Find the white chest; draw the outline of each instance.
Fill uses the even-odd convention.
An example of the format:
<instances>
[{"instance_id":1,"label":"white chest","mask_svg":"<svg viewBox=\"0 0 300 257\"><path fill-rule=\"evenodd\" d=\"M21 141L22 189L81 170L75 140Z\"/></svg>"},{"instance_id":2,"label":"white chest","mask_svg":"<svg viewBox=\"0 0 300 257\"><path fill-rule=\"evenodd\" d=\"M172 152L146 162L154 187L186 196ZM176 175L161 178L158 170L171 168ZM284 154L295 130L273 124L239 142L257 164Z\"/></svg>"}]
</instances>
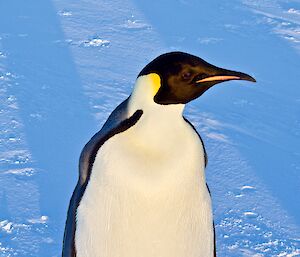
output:
<instances>
[{"instance_id":1,"label":"white chest","mask_svg":"<svg viewBox=\"0 0 300 257\"><path fill-rule=\"evenodd\" d=\"M181 118L166 121L166 117L153 116L145 114L141 118L137 124L126 131L116 135L107 141L100 149L96 157L89 182L77 212L76 244L77 257L164 257L190 257L213 256L213 229L211 203L205 180L203 150L201 142L194 130Z\"/></svg>"}]
</instances>

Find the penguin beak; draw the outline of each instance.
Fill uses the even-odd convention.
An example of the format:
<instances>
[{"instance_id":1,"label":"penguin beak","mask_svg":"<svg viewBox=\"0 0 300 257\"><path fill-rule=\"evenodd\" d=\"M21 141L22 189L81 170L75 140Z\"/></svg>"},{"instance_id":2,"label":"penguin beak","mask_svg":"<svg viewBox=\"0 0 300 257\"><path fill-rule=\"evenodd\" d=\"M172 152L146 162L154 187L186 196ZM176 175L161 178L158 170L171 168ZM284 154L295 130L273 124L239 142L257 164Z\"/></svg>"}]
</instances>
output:
<instances>
[{"instance_id":1,"label":"penguin beak","mask_svg":"<svg viewBox=\"0 0 300 257\"><path fill-rule=\"evenodd\" d=\"M203 78L196 80L197 85L198 83L211 82L215 84L218 83L231 80L244 80L252 82L256 82L256 80L251 76L247 74L240 72L232 71L218 68L218 74L215 74L211 76L207 76Z\"/></svg>"}]
</instances>

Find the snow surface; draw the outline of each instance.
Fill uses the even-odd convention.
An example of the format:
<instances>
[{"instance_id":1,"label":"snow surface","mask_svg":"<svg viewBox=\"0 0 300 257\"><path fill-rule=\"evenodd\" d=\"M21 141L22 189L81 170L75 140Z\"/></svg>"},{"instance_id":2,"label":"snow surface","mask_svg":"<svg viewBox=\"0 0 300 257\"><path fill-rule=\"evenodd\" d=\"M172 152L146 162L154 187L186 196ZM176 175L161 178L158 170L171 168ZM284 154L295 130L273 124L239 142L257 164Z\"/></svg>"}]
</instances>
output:
<instances>
[{"instance_id":1,"label":"snow surface","mask_svg":"<svg viewBox=\"0 0 300 257\"><path fill-rule=\"evenodd\" d=\"M237 0L227 1L167 0L163 1L129 0L80 0L0 1L0 231L0 256L60 256L65 217L69 199L77 179L77 169L78 157L83 146L102 125L112 110L130 93L137 74L151 59L164 52L175 50L181 50L195 54L216 65L249 73L257 79L258 83L228 82L215 87L186 107L186 115L195 125L205 141L209 159L207 178L212 194L217 238L217 256L300 256L300 86L300 0Z\"/></svg>"}]
</instances>

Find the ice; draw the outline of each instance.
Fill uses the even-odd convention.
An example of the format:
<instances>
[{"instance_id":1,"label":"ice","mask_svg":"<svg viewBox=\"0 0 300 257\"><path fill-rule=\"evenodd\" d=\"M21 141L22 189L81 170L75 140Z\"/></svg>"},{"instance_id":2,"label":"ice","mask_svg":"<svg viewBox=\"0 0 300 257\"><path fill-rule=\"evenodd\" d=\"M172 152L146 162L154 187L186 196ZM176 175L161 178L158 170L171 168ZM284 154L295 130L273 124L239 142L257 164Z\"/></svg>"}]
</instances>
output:
<instances>
[{"instance_id":1,"label":"ice","mask_svg":"<svg viewBox=\"0 0 300 257\"><path fill-rule=\"evenodd\" d=\"M241 190L251 190L255 189L255 187L248 185L244 185L246 186L242 186Z\"/></svg>"},{"instance_id":2,"label":"ice","mask_svg":"<svg viewBox=\"0 0 300 257\"><path fill-rule=\"evenodd\" d=\"M13 223L8 221L9 220L3 220L5 221L0 221L0 228L5 231L5 232L10 234L11 232L12 234L13 227Z\"/></svg>"},{"instance_id":3,"label":"ice","mask_svg":"<svg viewBox=\"0 0 300 257\"><path fill-rule=\"evenodd\" d=\"M212 44L221 43L223 39L221 38L207 37L203 37L205 38L198 38L198 42L201 44Z\"/></svg>"},{"instance_id":4,"label":"ice","mask_svg":"<svg viewBox=\"0 0 300 257\"><path fill-rule=\"evenodd\" d=\"M13 169L7 170L2 173L7 174L12 174L22 176L31 176L35 174L33 173L37 172L32 168L24 168L20 169Z\"/></svg>"},{"instance_id":5,"label":"ice","mask_svg":"<svg viewBox=\"0 0 300 257\"><path fill-rule=\"evenodd\" d=\"M296 9L292 8L291 8L286 12L293 14L295 14L300 15L300 11Z\"/></svg>"},{"instance_id":6,"label":"ice","mask_svg":"<svg viewBox=\"0 0 300 257\"><path fill-rule=\"evenodd\" d=\"M40 217L35 219L30 219L27 221L33 224L44 224L48 221L49 217L48 216L44 216L44 215Z\"/></svg>"},{"instance_id":7,"label":"ice","mask_svg":"<svg viewBox=\"0 0 300 257\"><path fill-rule=\"evenodd\" d=\"M64 11L60 11L57 13L61 16L66 16L64 17L72 16L73 15L71 11L70 11L62 10Z\"/></svg>"},{"instance_id":8,"label":"ice","mask_svg":"<svg viewBox=\"0 0 300 257\"><path fill-rule=\"evenodd\" d=\"M206 136L207 137L211 139L212 139L224 142L224 143L228 143L229 142L227 137L225 135L217 133L207 133Z\"/></svg>"},{"instance_id":9,"label":"ice","mask_svg":"<svg viewBox=\"0 0 300 257\"><path fill-rule=\"evenodd\" d=\"M99 38L95 37L97 38L93 38L88 40L83 41L81 44L86 47L102 47L107 46L105 47L109 46L110 42L111 41Z\"/></svg>"},{"instance_id":10,"label":"ice","mask_svg":"<svg viewBox=\"0 0 300 257\"><path fill-rule=\"evenodd\" d=\"M138 20L136 20L128 19L121 27L125 28L126 29L133 30L150 29L152 28L149 25L142 22Z\"/></svg>"}]
</instances>

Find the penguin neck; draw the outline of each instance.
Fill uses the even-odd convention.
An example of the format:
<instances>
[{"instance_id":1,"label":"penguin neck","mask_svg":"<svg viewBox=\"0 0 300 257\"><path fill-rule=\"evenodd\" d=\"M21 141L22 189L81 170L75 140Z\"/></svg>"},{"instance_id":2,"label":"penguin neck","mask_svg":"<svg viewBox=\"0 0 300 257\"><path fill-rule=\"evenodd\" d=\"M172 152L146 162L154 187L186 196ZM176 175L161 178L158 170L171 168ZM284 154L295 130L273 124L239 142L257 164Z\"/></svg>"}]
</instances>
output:
<instances>
[{"instance_id":1,"label":"penguin neck","mask_svg":"<svg viewBox=\"0 0 300 257\"><path fill-rule=\"evenodd\" d=\"M152 119L160 119L162 123L163 121L170 122L174 119L182 120L182 115L185 105L183 104L177 104L163 105L155 103L154 97L158 90L157 82L153 81L153 77L149 75L144 76L140 76L136 81L134 89L130 98L128 107L129 115L130 116L138 110L143 110L143 117L148 117Z\"/></svg>"},{"instance_id":2,"label":"penguin neck","mask_svg":"<svg viewBox=\"0 0 300 257\"><path fill-rule=\"evenodd\" d=\"M134 140L138 145L153 151L154 153L158 148L163 152L169 152L173 147L174 142L179 142L180 139L184 140L186 127L187 127L186 123L183 118L182 113L184 108L184 104L161 105L154 102L153 98L155 94L152 82L146 75L138 78L131 96L130 97L128 107L128 115L131 116L138 110L142 110L143 114L138 122L133 128L134 132Z\"/></svg>"}]
</instances>

